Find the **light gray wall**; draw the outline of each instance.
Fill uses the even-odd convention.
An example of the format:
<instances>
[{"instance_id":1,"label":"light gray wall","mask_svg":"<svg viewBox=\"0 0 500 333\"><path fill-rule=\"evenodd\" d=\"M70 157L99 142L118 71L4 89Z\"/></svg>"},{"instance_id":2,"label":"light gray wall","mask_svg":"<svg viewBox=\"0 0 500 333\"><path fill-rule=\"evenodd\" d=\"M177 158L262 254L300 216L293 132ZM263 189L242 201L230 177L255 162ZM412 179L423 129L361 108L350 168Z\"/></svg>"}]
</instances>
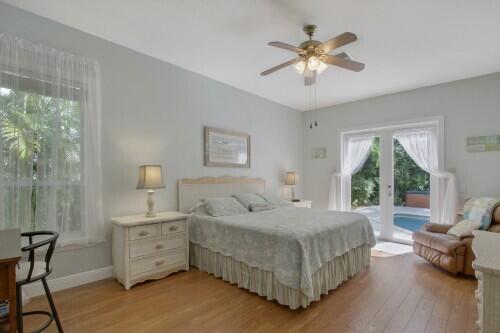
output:
<instances>
[{"instance_id":1,"label":"light gray wall","mask_svg":"<svg viewBox=\"0 0 500 333\"><path fill-rule=\"evenodd\" d=\"M302 173L302 117L299 112L155 59L62 25L0 3L0 31L95 59L100 63L102 75L102 112L104 214L107 221L110 217L144 212L146 207L146 193L135 189L139 164L161 164L165 171L167 188L156 192L156 210L172 210L177 208L177 182L179 178L191 177L233 175L265 178L268 190L276 192L283 190L283 178L287 169ZM251 134L251 169L221 168L208 168L203 166L203 126L211 126L243 131ZM54 277L72 274L111 265L110 243L108 242L94 246L56 253L54 264Z\"/></svg>"},{"instance_id":2,"label":"light gray wall","mask_svg":"<svg viewBox=\"0 0 500 333\"><path fill-rule=\"evenodd\" d=\"M476 153L467 153L465 144L467 136L500 134L500 73L490 75L374 98L327 108L319 110L315 116L319 122L319 127L312 130L304 129L304 151L305 197L314 200L314 207L327 207L329 186L329 176L336 168L339 156L339 129L415 119L434 116L445 116L445 164L447 169L456 169L462 198L481 195L500 196L500 152ZM327 159L311 160L311 147L327 147ZM305 119L311 119L310 115L304 115Z\"/></svg>"}]
</instances>

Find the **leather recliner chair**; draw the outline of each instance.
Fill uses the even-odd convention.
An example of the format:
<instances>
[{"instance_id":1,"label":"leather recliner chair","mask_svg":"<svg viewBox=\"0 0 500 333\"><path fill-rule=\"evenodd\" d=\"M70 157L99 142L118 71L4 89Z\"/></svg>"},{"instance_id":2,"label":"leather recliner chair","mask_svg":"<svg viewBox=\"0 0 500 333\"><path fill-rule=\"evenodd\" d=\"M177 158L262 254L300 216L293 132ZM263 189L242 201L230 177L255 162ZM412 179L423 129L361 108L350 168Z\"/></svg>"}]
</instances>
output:
<instances>
[{"instance_id":1,"label":"leather recliner chair","mask_svg":"<svg viewBox=\"0 0 500 333\"><path fill-rule=\"evenodd\" d=\"M413 247L414 253L425 259L434 265L439 267L453 274L457 274L461 273L470 276L474 276L474 270L472 267L472 262L475 258L471 247L473 236L469 237L459 238L452 235L448 235L447 231L453 226L444 224L426 223L421 231L415 231L413 234ZM500 205L493 211L492 222L488 231L500 233Z\"/></svg>"}]
</instances>

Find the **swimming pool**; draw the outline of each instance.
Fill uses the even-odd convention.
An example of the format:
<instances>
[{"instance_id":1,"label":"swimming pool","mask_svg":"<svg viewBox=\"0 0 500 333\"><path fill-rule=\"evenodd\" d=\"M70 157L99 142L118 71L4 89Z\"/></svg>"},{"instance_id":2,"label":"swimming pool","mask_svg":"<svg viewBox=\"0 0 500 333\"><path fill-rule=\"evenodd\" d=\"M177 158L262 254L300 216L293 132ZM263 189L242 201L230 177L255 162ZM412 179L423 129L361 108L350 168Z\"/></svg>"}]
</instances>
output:
<instances>
[{"instance_id":1,"label":"swimming pool","mask_svg":"<svg viewBox=\"0 0 500 333\"><path fill-rule=\"evenodd\" d=\"M428 216L424 216L408 214L403 214L397 213L399 214L394 214L394 225L407 230L414 231L422 229L423 224L429 222L429 218Z\"/></svg>"}]
</instances>

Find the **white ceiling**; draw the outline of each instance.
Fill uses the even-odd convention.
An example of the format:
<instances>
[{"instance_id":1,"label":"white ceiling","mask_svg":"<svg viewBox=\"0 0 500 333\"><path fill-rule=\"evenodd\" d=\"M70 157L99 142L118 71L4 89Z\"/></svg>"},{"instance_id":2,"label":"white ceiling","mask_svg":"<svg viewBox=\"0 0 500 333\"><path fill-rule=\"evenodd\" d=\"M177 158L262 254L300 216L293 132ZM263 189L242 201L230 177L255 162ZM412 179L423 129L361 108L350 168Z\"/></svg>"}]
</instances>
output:
<instances>
[{"instance_id":1,"label":"white ceiling","mask_svg":"<svg viewBox=\"0 0 500 333\"><path fill-rule=\"evenodd\" d=\"M381 0L373 1L345 0L198 0L8 0L3 0L7 3L206 76L295 109L304 110L309 106L308 91L291 67L262 78L259 72L292 58L292 53L265 45L270 41L281 41L296 45L306 39L301 27L308 22L318 25L317 39L323 41L346 31L351 31L358 35L358 41L339 50L347 50L353 59L366 63L366 68L361 74L331 67L319 77L317 88L317 106L322 107L499 71L500 67L500 44L498 40L500 29L500 0Z\"/></svg>"}]
</instances>

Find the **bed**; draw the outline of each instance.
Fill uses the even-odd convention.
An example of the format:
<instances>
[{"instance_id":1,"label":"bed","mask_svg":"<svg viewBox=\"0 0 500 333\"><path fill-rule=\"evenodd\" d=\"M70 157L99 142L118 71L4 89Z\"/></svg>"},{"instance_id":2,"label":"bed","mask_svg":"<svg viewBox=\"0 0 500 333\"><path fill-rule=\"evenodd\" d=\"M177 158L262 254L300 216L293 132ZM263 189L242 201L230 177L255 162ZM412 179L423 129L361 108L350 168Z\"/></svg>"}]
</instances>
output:
<instances>
[{"instance_id":1,"label":"bed","mask_svg":"<svg viewBox=\"0 0 500 333\"><path fill-rule=\"evenodd\" d=\"M341 212L285 206L269 210L217 217L198 213L190 215L189 229L190 247L190 265L224 280L293 309L304 308L361 271L370 264L370 250L375 244L375 239L371 225L364 215L350 212ZM179 181L179 210L187 213L199 200L212 197L230 196L235 193L265 193L265 183L263 179L231 177L186 179Z\"/></svg>"}]
</instances>

